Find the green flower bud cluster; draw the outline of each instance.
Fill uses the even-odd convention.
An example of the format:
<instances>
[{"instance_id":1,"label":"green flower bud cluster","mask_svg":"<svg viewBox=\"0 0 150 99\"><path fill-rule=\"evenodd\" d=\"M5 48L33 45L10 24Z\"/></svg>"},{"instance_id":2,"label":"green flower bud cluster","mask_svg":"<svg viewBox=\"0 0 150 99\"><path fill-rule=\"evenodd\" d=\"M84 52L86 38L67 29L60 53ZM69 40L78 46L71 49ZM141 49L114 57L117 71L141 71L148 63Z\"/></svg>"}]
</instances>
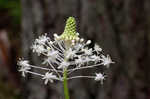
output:
<instances>
[{"instance_id":1,"label":"green flower bud cluster","mask_svg":"<svg viewBox=\"0 0 150 99\"><path fill-rule=\"evenodd\" d=\"M75 18L71 17L69 17L66 22L66 24L63 34L59 37L62 39L72 41L73 40L77 40L78 39L78 35L79 35L76 31L76 23Z\"/></svg>"}]
</instances>

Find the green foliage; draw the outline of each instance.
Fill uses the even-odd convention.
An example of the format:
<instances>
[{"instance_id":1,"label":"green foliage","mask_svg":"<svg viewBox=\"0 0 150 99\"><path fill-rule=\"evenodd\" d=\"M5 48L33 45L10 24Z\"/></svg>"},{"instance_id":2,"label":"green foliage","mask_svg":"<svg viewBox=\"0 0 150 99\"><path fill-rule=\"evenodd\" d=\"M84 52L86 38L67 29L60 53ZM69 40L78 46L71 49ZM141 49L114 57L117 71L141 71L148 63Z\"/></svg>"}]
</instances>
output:
<instances>
[{"instance_id":1,"label":"green foliage","mask_svg":"<svg viewBox=\"0 0 150 99\"><path fill-rule=\"evenodd\" d=\"M21 15L21 11L20 0L0 0L0 10L7 10L8 11L8 15L12 17L12 20L15 26L15 24L20 24Z\"/></svg>"}]
</instances>

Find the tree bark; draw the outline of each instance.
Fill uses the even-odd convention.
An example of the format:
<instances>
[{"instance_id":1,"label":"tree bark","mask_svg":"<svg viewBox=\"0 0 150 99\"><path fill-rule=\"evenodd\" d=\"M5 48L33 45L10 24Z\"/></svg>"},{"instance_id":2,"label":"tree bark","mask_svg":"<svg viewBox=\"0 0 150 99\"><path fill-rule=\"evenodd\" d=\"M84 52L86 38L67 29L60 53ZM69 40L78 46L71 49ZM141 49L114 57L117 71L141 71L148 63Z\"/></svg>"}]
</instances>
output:
<instances>
[{"instance_id":1,"label":"tree bark","mask_svg":"<svg viewBox=\"0 0 150 99\"><path fill-rule=\"evenodd\" d=\"M87 80L87 84L84 80L74 80L69 82L69 86L71 94L72 99L149 99L150 87L149 85L150 81L150 75L149 71L150 69L149 64L150 54L149 49L150 51L150 16L149 12L150 8L150 0L87 0L22 0L22 53L26 58L31 59L34 64L36 64L38 60L31 52L29 49L31 45L33 40L42 33L47 33L51 38L53 33L61 34L63 32L65 21L69 16L74 16L77 20L78 30L81 36L85 37L86 39L90 39L95 42L99 43L106 53L110 54L110 55L115 62L115 64L111 66L110 70L108 72L108 77L103 86ZM29 79L26 83L28 94L26 99L34 99L36 96L36 99L59 99L63 93L61 84L57 83L46 87L39 81L35 83L33 79Z\"/></svg>"}]
</instances>

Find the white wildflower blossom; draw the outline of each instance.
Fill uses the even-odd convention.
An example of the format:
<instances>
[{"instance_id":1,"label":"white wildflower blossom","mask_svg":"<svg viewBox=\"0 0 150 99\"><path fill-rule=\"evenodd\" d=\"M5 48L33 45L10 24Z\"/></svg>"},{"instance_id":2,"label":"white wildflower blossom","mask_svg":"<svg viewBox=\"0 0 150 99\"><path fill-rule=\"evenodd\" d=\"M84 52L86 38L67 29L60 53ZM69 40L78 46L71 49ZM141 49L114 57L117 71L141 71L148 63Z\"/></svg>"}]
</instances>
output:
<instances>
[{"instance_id":1,"label":"white wildflower blossom","mask_svg":"<svg viewBox=\"0 0 150 99\"><path fill-rule=\"evenodd\" d=\"M47 56L44 61L43 64L57 63L58 58L60 60L58 57L59 57L58 52L59 51L52 50L50 51L48 51L46 55Z\"/></svg>"},{"instance_id":2,"label":"white wildflower blossom","mask_svg":"<svg viewBox=\"0 0 150 99\"><path fill-rule=\"evenodd\" d=\"M92 49L90 48L91 49L86 48L81 50L87 55L92 55Z\"/></svg>"},{"instance_id":3,"label":"white wildflower blossom","mask_svg":"<svg viewBox=\"0 0 150 99\"><path fill-rule=\"evenodd\" d=\"M26 60L19 59L18 64L19 66L28 67L29 67L29 62L30 61Z\"/></svg>"},{"instance_id":4,"label":"white wildflower blossom","mask_svg":"<svg viewBox=\"0 0 150 99\"><path fill-rule=\"evenodd\" d=\"M53 57L51 58L56 59L58 56L58 51L52 50L48 52L47 55L49 57Z\"/></svg>"},{"instance_id":5,"label":"white wildflower blossom","mask_svg":"<svg viewBox=\"0 0 150 99\"><path fill-rule=\"evenodd\" d=\"M25 73L32 68L30 67L29 62L30 61L20 59L18 62L18 65L21 66L19 70L21 73L22 71L22 76L25 77Z\"/></svg>"},{"instance_id":6,"label":"white wildflower blossom","mask_svg":"<svg viewBox=\"0 0 150 99\"><path fill-rule=\"evenodd\" d=\"M87 57L83 57L82 59L84 63L88 63L88 62L92 61L90 57L86 56Z\"/></svg>"},{"instance_id":7,"label":"white wildflower blossom","mask_svg":"<svg viewBox=\"0 0 150 99\"><path fill-rule=\"evenodd\" d=\"M81 56L78 56L78 59L75 59L75 64L79 67L83 65L84 64L83 60Z\"/></svg>"},{"instance_id":8,"label":"white wildflower blossom","mask_svg":"<svg viewBox=\"0 0 150 99\"><path fill-rule=\"evenodd\" d=\"M101 73L96 73L95 79L96 81L100 81L101 83L102 85L104 80L105 80L105 76Z\"/></svg>"},{"instance_id":9,"label":"white wildflower blossom","mask_svg":"<svg viewBox=\"0 0 150 99\"><path fill-rule=\"evenodd\" d=\"M35 45L31 45L33 46L31 47L33 52L36 52L39 56L42 52L43 54L46 50L43 45L33 44Z\"/></svg>"},{"instance_id":10,"label":"white wildflower blossom","mask_svg":"<svg viewBox=\"0 0 150 99\"><path fill-rule=\"evenodd\" d=\"M92 61L95 61L93 62L98 63L100 61L100 57L96 55L92 55L94 56L91 56Z\"/></svg>"},{"instance_id":11,"label":"white wildflower blossom","mask_svg":"<svg viewBox=\"0 0 150 99\"><path fill-rule=\"evenodd\" d=\"M53 75L53 73L46 72L43 78L41 78L45 80L44 83L45 84L49 83L48 82L49 80L52 84L54 82L52 81L57 79L56 75Z\"/></svg>"},{"instance_id":12,"label":"white wildflower blossom","mask_svg":"<svg viewBox=\"0 0 150 99\"><path fill-rule=\"evenodd\" d=\"M35 43L42 45L43 45L49 40L49 36L48 38L46 33L45 35L39 36L39 38L35 40Z\"/></svg>"},{"instance_id":13,"label":"white wildflower blossom","mask_svg":"<svg viewBox=\"0 0 150 99\"><path fill-rule=\"evenodd\" d=\"M106 56L102 55L101 54L101 58L102 64L108 68L110 67L108 66L112 63L114 63L111 59L109 55Z\"/></svg>"},{"instance_id":14,"label":"white wildflower blossom","mask_svg":"<svg viewBox=\"0 0 150 99\"><path fill-rule=\"evenodd\" d=\"M45 64L49 66L47 68L39 66L30 65L28 60L19 60L18 64L20 67L19 71L21 71L23 76L25 76L25 73L28 73L42 77L44 77L41 79L44 79L46 85L49 81L52 82L55 80L63 81L63 76L65 72L68 76L67 75L67 80L78 78L91 78L96 80L97 81L101 81L102 84L105 77L104 75L100 73L96 73L96 76L97 77L89 75L91 76L78 75L80 76L74 75L68 75L71 73L78 70L89 69L91 69L95 67L99 67L102 65L109 67L111 63L114 63L111 59L109 55L105 56L102 53L102 49L96 44L93 49L88 46L93 42L90 40L87 41L82 38L79 37L79 33L76 32L75 24L74 20L71 19L71 21L66 21L68 22L63 33L60 35L54 34L54 40L47 37L47 34L42 35L40 36L36 39L35 40L31 48L34 53L38 53L36 54L43 56L39 58L44 58L44 60L43 64ZM35 72L31 70L31 66L34 69L38 69L43 70L44 73L45 71L45 75L44 75L40 72Z\"/></svg>"},{"instance_id":15,"label":"white wildflower blossom","mask_svg":"<svg viewBox=\"0 0 150 99\"><path fill-rule=\"evenodd\" d=\"M76 57L76 52L71 49L70 49L66 51L66 58L69 59L69 58L72 59L75 55Z\"/></svg>"},{"instance_id":16,"label":"white wildflower blossom","mask_svg":"<svg viewBox=\"0 0 150 99\"><path fill-rule=\"evenodd\" d=\"M96 52L101 52L102 50L103 49L98 46L100 45L95 44L94 49Z\"/></svg>"},{"instance_id":17,"label":"white wildflower blossom","mask_svg":"<svg viewBox=\"0 0 150 99\"><path fill-rule=\"evenodd\" d=\"M63 69L68 68L68 67L70 64L68 62L64 61L61 63L60 64L58 67L58 69Z\"/></svg>"}]
</instances>

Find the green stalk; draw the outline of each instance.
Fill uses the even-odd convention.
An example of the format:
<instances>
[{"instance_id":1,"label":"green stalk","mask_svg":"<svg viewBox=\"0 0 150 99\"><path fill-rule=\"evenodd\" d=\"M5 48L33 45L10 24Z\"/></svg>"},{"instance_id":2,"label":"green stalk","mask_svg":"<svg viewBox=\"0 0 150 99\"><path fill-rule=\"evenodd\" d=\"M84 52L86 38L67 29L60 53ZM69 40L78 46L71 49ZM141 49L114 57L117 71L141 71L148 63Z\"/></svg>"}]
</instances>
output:
<instances>
[{"instance_id":1,"label":"green stalk","mask_svg":"<svg viewBox=\"0 0 150 99\"><path fill-rule=\"evenodd\" d=\"M70 99L69 96L69 94L67 82L67 69L65 69L63 75L63 79L64 91L65 99Z\"/></svg>"}]
</instances>

